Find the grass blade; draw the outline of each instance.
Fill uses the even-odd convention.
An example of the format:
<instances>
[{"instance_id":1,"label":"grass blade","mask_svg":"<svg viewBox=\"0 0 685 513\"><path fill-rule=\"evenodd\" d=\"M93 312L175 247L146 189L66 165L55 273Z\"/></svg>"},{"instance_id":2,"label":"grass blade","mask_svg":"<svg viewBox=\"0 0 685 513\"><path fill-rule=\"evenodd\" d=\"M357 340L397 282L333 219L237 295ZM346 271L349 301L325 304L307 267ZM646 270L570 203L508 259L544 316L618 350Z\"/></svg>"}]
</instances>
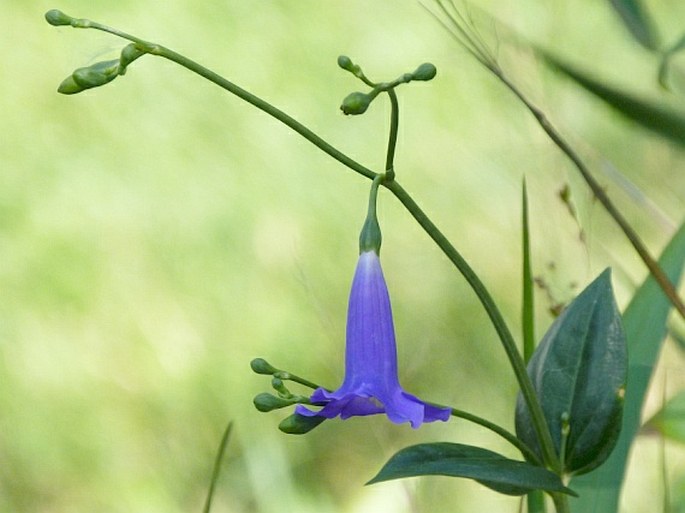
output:
<instances>
[{"instance_id":1,"label":"grass blade","mask_svg":"<svg viewBox=\"0 0 685 513\"><path fill-rule=\"evenodd\" d=\"M216 455L210 485L203 510L203 513L209 513L210 511L215 489L220 473L221 465L233 425L230 421L224 432Z\"/></svg>"},{"instance_id":2,"label":"grass blade","mask_svg":"<svg viewBox=\"0 0 685 513\"><path fill-rule=\"evenodd\" d=\"M522 194L522 227L523 233L522 237L523 255L523 295L522 314L523 336L523 350L524 360L527 364L535 349L534 308L534 285L530 255L529 219L528 212L528 201L526 183L524 178Z\"/></svg>"},{"instance_id":3,"label":"grass blade","mask_svg":"<svg viewBox=\"0 0 685 513\"><path fill-rule=\"evenodd\" d=\"M523 349L524 361L528 363L535 349L534 301L534 284L530 254L530 241L529 218L527 187L524 178L522 192L522 221L523 281L522 321L523 329ZM544 495L540 490L535 490L527 494L526 506L528 513L546 513Z\"/></svg>"}]
</instances>

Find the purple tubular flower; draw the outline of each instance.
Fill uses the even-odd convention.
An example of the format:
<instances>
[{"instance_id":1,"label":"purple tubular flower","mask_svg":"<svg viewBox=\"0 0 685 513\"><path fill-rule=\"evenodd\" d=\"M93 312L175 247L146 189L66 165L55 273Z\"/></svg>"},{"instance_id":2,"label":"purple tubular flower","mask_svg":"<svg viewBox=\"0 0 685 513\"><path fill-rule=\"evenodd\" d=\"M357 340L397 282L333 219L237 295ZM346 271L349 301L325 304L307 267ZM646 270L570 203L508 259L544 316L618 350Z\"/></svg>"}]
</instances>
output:
<instances>
[{"instance_id":1,"label":"purple tubular flower","mask_svg":"<svg viewBox=\"0 0 685 513\"><path fill-rule=\"evenodd\" d=\"M306 416L322 416L328 418L339 416L344 420L350 417L385 413L393 423L411 422L412 428L418 428L423 422L448 421L452 410L430 405L403 390L398 377L396 345L390 301L378 254L373 250L367 250L360 254L350 294L347 324L345 378L341 387L333 393L319 387L310 398L312 404L324 407L316 413L301 405L297 406L296 413Z\"/></svg>"}]
</instances>

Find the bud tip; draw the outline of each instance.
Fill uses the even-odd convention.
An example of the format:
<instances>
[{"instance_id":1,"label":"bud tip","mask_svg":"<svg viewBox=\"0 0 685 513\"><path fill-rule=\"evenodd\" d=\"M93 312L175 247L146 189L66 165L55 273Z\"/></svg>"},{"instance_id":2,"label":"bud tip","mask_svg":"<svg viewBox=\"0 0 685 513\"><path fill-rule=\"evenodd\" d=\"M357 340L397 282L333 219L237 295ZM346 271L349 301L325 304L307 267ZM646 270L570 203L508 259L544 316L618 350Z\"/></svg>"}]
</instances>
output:
<instances>
[{"instance_id":1,"label":"bud tip","mask_svg":"<svg viewBox=\"0 0 685 513\"><path fill-rule=\"evenodd\" d=\"M55 26L71 25L73 18L67 15L63 12L57 9L51 9L45 13L45 18L48 23Z\"/></svg>"},{"instance_id":2,"label":"bud tip","mask_svg":"<svg viewBox=\"0 0 685 513\"><path fill-rule=\"evenodd\" d=\"M352 71L353 65L352 61L351 60L348 56L344 55L340 55L337 60L338 66L343 69L348 71Z\"/></svg>"},{"instance_id":3,"label":"bud tip","mask_svg":"<svg viewBox=\"0 0 685 513\"><path fill-rule=\"evenodd\" d=\"M271 375L279 371L272 366L265 360L261 358L254 358L250 363L251 368L254 372L258 374Z\"/></svg>"},{"instance_id":4,"label":"bud tip","mask_svg":"<svg viewBox=\"0 0 685 513\"><path fill-rule=\"evenodd\" d=\"M436 75L437 71L436 67L431 63L422 63L412 74L414 80L424 81L428 81L433 79Z\"/></svg>"},{"instance_id":5,"label":"bud tip","mask_svg":"<svg viewBox=\"0 0 685 513\"><path fill-rule=\"evenodd\" d=\"M305 416L295 413L282 421L278 426L279 430L287 434L304 434L315 428L327 419L321 416Z\"/></svg>"}]
</instances>

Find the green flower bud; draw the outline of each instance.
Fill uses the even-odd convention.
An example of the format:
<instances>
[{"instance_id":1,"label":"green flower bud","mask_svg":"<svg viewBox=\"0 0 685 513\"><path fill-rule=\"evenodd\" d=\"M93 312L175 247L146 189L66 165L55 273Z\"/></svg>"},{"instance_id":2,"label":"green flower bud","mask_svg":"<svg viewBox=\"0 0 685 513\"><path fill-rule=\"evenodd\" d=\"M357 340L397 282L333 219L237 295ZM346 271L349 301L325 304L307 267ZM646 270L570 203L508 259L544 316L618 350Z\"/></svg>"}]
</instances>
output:
<instances>
[{"instance_id":1,"label":"green flower bud","mask_svg":"<svg viewBox=\"0 0 685 513\"><path fill-rule=\"evenodd\" d=\"M435 77L437 72L436 68L433 64L429 63L424 63L419 66L412 74L414 80L425 81L431 80Z\"/></svg>"},{"instance_id":2,"label":"green flower bud","mask_svg":"<svg viewBox=\"0 0 685 513\"><path fill-rule=\"evenodd\" d=\"M268 412L285 407L292 405L294 403L291 401L286 399L280 398L268 393L260 393L252 400L257 410L261 412Z\"/></svg>"},{"instance_id":3,"label":"green flower bud","mask_svg":"<svg viewBox=\"0 0 685 513\"><path fill-rule=\"evenodd\" d=\"M304 434L312 430L322 423L327 418L320 416L312 416L310 417L297 414L293 414L282 421L277 428L287 434Z\"/></svg>"},{"instance_id":4,"label":"green flower bud","mask_svg":"<svg viewBox=\"0 0 685 513\"><path fill-rule=\"evenodd\" d=\"M71 75L65 79L61 83L58 88L58 92L62 94L69 95L79 93L85 89L75 82L73 76Z\"/></svg>"},{"instance_id":5,"label":"green flower bud","mask_svg":"<svg viewBox=\"0 0 685 513\"><path fill-rule=\"evenodd\" d=\"M338 66L343 69L348 71L353 72L355 67L353 63L349 57L344 55L340 55L337 60Z\"/></svg>"},{"instance_id":6,"label":"green flower bud","mask_svg":"<svg viewBox=\"0 0 685 513\"><path fill-rule=\"evenodd\" d=\"M119 59L108 61L102 61L87 67L77 69L72 75L74 81L85 90L86 89L102 86L114 80L119 75Z\"/></svg>"},{"instance_id":7,"label":"green flower bud","mask_svg":"<svg viewBox=\"0 0 685 513\"><path fill-rule=\"evenodd\" d=\"M353 92L344 99L340 108L345 115L356 115L363 114L368 108L375 97L375 95L368 94L360 92Z\"/></svg>"},{"instance_id":8,"label":"green flower bud","mask_svg":"<svg viewBox=\"0 0 685 513\"><path fill-rule=\"evenodd\" d=\"M129 44L122 50L119 63L120 68L119 73L122 76L125 72L127 66L147 52L139 49L135 43Z\"/></svg>"},{"instance_id":9,"label":"green flower bud","mask_svg":"<svg viewBox=\"0 0 685 513\"><path fill-rule=\"evenodd\" d=\"M71 25L74 18L65 14L61 11L57 9L53 9L46 12L45 17L46 21L50 24L54 26L58 26Z\"/></svg>"},{"instance_id":10,"label":"green flower bud","mask_svg":"<svg viewBox=\"0 0 685 513\"><path fill-rule=\"evenodd\" d=\"M272 375L279 370L272 366L265 360L261 358L256 358L251 361L250 364L252 371L258 374L267 375Z\"/></svg>"}]
</instances>

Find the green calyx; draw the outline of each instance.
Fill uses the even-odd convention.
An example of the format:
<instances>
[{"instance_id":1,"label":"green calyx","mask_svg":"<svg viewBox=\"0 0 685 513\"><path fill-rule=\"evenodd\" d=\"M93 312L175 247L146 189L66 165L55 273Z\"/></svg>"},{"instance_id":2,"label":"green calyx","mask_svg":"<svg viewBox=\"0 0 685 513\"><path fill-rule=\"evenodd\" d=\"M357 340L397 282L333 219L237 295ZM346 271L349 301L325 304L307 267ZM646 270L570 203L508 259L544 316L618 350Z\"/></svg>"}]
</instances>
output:
<instances>
[{"instance_id":1,"label":"green calyx","mask_svg":"<svg viewBox=\"0 0 685 513\"><path fill-rule=\"evenodd\" d=\"M385 177L385 175L378 175L372 182L368 206L367 216L361 231L359 239L359 248L360 254L366 252L373 251L379 256L382 240L382 236L377 217L377 199L378 187Z\"/></svg>"}]
</instances>

